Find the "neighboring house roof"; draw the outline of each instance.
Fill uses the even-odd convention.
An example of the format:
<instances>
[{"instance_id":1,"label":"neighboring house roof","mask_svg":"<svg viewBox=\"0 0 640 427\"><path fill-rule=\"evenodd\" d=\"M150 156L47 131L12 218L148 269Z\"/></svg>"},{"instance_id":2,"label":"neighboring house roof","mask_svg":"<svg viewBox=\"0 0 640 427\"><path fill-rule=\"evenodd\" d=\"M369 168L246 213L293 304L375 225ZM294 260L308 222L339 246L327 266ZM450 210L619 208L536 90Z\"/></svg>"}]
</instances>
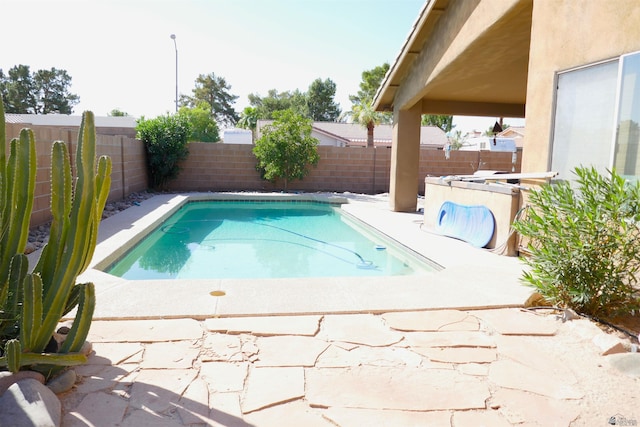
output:
<instances>
[{"instance_id":1,"label":"neighboring house roof","mask_svg":"<svg viewBox=\"0 0 640 427\"><path fill-rule=\"evenodd\" d=\"M333 122L313 122L312 127L317 132L323 133L329 136L343 140L350 146L366 146L367 138L367 130L364 126L355 123ZM443 147L447 140L445 132L440 128L433 126L422 126L421 131L420 142L421 146ZM386 124L381 124L374 127L374 145L379 146L391 146L393 129L392 125ZM272 122L271 120L259 120L257 126L259 138L261 127Z\"/></svg>"},{"instance_id":2,"label":"neighboring house roof","mask_svg":"<svg viewBox=\"0 0 640 427\"><path fill-rule=\"evenodd\" d=\"M67 128L79 128L83 116L77 115L49 114L10 114L5 114L5 123L30 125L35 126L45 126ZM129 116L119 116L115 117L109 116L94 116L95 120L96 133L104 135L113 135L126 136L134 139L136 135L136 118Z\"/></svg>"},{"instance_id":3,"label":"neighboring house roof","mask_svg":"<svg viewBox=\"0 0 640 427\"><path fill-rule=\"evenodd\" d=\"M500 136L513 138L517 137L524 137L525 133L525 128L523 127L511 126L496 135Z\"/></svg>"},{"instance_id":4,"label":"neighboring house roof","mask_svg":"<svg viewBox=\"0 0 640 427\"><path fill-rule=\"evenodd\" d=\"M316 122L312 127L312 129L319 133L347 144L351 143L349 139L341 135L336 134L326 130L321 127L315 126Z\"/></svg>"},{"instance_id":5,"label":"neighboring house roof","mask_svg":"<svg viewBox=\"0 0 640 427\"><path fill-rule=\"evenodd\" d=\"M363 125L352 123L328 122L314 122L312 127L337 135L339 135L348 141L351 146L352 142L364 141L366 144L367 136L367 130ZM385 128L381 125L377 125L374 129L374 143L378 143L383 142L389 139Z\"/></svg>"},{"instance_id":6,"label":"neighboring house roof","mask_svg":"<svg viewBox=\"0 0 640 427\"><path fill-rule=\"evenodd\" d=\"M82 116L78 115L50 114L8 114L5 114L5 122L10 123L27 124L43 126L54 126L79 127L81 122ZM95 123L96 127L136 128L136 118L129 116L116 117L106 116L95 116Z\"/></svg>"},{"instance_id":7,"label":"neighboring house roof","mask_svg":"<svg viewBox=\"0 0 640 427\"><path fill-rule=\"evenodd\" d=\"M524 143L525 131L525 127L511 126L496 135L499 137L513 138L516 143L516 147L523 148Z\"/></svg>"}]
</instances>

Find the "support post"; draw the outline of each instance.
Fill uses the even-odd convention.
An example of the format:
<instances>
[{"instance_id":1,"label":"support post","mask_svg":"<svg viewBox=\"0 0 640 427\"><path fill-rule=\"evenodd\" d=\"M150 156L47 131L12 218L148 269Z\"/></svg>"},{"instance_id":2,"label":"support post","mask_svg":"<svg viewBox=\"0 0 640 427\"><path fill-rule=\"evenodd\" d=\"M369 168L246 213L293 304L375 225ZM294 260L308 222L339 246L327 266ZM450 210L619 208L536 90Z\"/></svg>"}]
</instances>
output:
<instances>
[{"instance_id":1,"label":"support post","mask_svg":"<svg viewBox=\"0 0 640 427\"><path fill-rule=\"evenodd\" d=\"M390 209L397 212L415 212L417 207L418 185L418 175L420 159L421 104L419 103L409 109L394 111L394 117L392 143L390 188Z\"/></svg>"}]
</instances>

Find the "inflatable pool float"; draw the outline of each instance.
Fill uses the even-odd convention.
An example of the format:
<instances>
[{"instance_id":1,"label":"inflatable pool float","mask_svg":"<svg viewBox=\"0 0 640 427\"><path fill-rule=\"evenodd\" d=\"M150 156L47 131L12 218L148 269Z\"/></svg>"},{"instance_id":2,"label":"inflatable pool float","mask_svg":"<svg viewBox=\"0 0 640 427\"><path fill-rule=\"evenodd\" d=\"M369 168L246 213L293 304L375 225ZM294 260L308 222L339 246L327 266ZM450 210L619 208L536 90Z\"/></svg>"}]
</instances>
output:
<instances>
[{"instance_id":1,"label":"inflatable pool float","mask_svg":"<svg viewBox=\"0 0 640 427\"><path fill-rule=\"evenodd\" d=\"M442 205L438 213L435 229L439 234L465 241L479 248L485 247L491 240L493 236L495 228L495 221L491 210L485 206L481 205L461 205L446 200Z\"/></svg>"}]
</instances>

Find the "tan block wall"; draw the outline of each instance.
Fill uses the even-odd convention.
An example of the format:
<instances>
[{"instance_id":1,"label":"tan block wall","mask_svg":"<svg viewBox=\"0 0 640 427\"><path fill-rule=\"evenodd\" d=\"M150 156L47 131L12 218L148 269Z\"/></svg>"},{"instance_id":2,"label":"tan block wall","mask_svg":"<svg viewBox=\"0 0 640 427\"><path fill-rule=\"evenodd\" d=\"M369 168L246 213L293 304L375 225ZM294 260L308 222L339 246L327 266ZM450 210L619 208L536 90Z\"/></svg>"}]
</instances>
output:
<instances>
[{"instance_id":1,"label":"tan block wall","mask_svg":"<svg viewBox=\"0 0 640 427\"><path fill-rule=\"evenodd\" d=\"M450 159L446 159L443 150L428 150L422 149L420 155L420 160L419 179L420 181L419 194L425 194L425 186L424 177L432 176L463 175L472 174L479 170L497 170L501 171L512 172L514 165L512 165L512 153L502 152L476 151L451 151ZM522 159L522 150L518 150L516 163L514 172L520 172Z\"/></svg>"},{"instance_id":2,"label":"tan block wall","mask_svg":"<svg viewBox=\"0 0 640 427\"><path fill-rule=\"evenodd\" d=\"M145 190L148 186L147 182L144 146L142 142L128 137L118 136L97 135L96 142L97 155L107 155L111 157L112 163L112 182L109 195L109 201L120 200L133 192ZM72 169L75 174L75 163L78 135L77 131L54 127L32 126L35 137L38 169L36 175L36 185L33 210L31 217L31 225L33 226L45 223L51 219L50 208L51 191L50 186L51 164L51 149L53 141L65 141L70 154ZM18 124L6 124L6 153L9 154L9 141L19 136L20 131L23 126Z\"/></svg>"},{"instance_id":3,"label":"tan block wall","mask_svg":"<svg viewBox=\"0 0 640 427\"><path fill-rule=\"evenodd\" d=\"M255 168L256 160L252 152L253 145L231 144L189 143L189 157L181 165L182 169L177 179L170 183L169 189L176 191L280 191L283 186L263 181ZM289 191L321 192L347 192L373 194L389 192L391 157L391 149L387 147L347 148L318 146L320 161L303 181L295 181L289 184ZM97 155L109 155L112 161L112 183L109 196L110 201L120 200L133 192L147 190L146 156L144 145L141 141L123 136L97 135ZM424 194L424 177L474 173L478 168L511 171L511 153L470 152L452 151L450 160L445 160L444 151L424 148L420 150L420 166L417 185L420 194ZM32 227L50 221L50 182L51 166L50 156L52 142L58 140L65 141L71 156L71 162L74 169L77 139L77 131L52 127L34 126L38 166L35 197L31 223ZM21 125L7 124L7 154L9 139L19 136ZM520 156L519 152L516 171L520 171Z\"/></svg>"},{"instance_id":4,"label":"tan block wall","mask_svg":"<svg viewBox=\"0 0 640 427\"><path fill-rule=\"evenodd\" d=\"M177 179L169 183L169 189L175 191L278 191L282 189L282 184L272 184L261 179L255 168L256 160L252 152L253 146L234 144L189 143L189 156L181 165L181 172ZM371 194L388 192L390 179L391 149L387 147L347 148L318 146L320 161L316 167L312 167L309 175L302 181L289 182L289 191L326 191L364 193ZM419 194L424 194L424 176L472 174L479 169L490 170L512 171L512 153L452 151L450 159L446 159L442 150L422 148L420 152L420 166L417 181ZM515 172L519 172L522 152L518 151Z\"/></svg>"},{"instance_id":5,"label":"tan block wall","mask_svg":"<svg viewBox=\"0 0 640 427\"><path fill-rule=\"evenodd\" d=\"M181 172L177 179L169 183L169 189L175 191L278 191L282 189L282 183L273 184L262 180L256 168L256 159L252 152L253 146L236 144L189 143L189 156L181 165ZM320 161L316 167L311 167L309 175L302 181L296 180L288 184L288 191L325 191L371 193L387 192L389 180L390 148L345 148L326 146L318 146Z\"/></svg>"},{"instance_id":6,"label":"tan block wall","mask_svg":"<svg viewBox=\"0 0 640 427\"><path fill-rule=\"evenodd\" d=\"M617 57L623 54L640 50L640 8L637 0L553 0L534 0L533 8L529 68L527 92L526 119L527 134L525 138L526 153L523 159L523 172L538 172L548 170L553 126L555 77L557 72ZM600 141L585 141L585 143L600 143Z\"/></svg>"}]
</instances>

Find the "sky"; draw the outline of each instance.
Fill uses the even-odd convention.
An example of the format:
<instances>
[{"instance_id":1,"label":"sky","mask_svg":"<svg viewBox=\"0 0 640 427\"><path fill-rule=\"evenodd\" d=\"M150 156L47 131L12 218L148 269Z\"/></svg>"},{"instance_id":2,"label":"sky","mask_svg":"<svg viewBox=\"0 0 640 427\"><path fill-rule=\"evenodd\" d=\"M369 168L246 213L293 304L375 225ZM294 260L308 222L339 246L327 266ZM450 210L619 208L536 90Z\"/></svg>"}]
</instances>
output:
<instances>
[{"instance_id":1,"label":"sky","mask_svg":"<svg viewBox=\"0 0 640 427\"><path fill-rule=\"evenodd\" d=\"M0 67L5 73L15 65L28 65L32 72L53 67L66 70L73 80L70 91L80 97L80 103L74 107L74 115L90 109L97 115L106 115L115 108L133 116L150 118L175 111L176 75L176 46L178 67L177 80L179 93L190 95L200 74L215 73L230 85L229 93L239 97L233 107L239 113L249 104L248 95L252 93L265 97L271 88L279 92L299 90L305 92L314 80L330 78L336 85L335 100L344 112L352 107L348 96L357 94L363 73L387 62L392 65L426 0L3 0L0 27ZM455 129L465 133L472 130L486 131L498 118L473 118L455 116ZM170 34L175 34L175 45Z\"/></svg>"}]
</instances>

